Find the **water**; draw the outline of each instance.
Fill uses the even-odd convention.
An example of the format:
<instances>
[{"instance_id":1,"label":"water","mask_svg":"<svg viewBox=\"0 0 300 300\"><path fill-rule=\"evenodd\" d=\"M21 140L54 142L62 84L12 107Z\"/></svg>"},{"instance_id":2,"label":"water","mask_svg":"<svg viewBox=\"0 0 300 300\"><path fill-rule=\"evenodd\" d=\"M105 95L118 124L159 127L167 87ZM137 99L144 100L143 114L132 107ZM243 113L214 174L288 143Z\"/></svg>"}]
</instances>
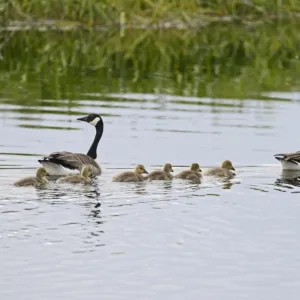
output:
<instances>
[{"instance_id":1,"label":"water","mask_svg":"<svg viewBox=\"0 0 300 300\"><path fill-rule=\"evenodd\" d=\"M300 94L287 93L278 97L291 98L291 102L254 100L213 100L206 98L175 97L170 95L124 94L105 96L89 95L93 100L66 101L58 101L54 108L52 100L41 101L38 106L20 106L12 100L3 100L0 106L1 123L0 164L0 214L1 218L0 239L1 270L0 275L0 297L5 300L28 299L108 299L231 299L283 299L288 292L291 299L298 299L300 267L299 217L300 211L298 174L282 174L281 168L272 155L277 152L298 150L299 143L294 132L299 109ZM105 124L104 135L99 144L98 159L104 171L91 187L51 184L46 189L14 188L11 183L22 177L33 174L38 164L37 159L53 151L65 150L86 152L93 138L94 128L76 120L76 116L83 116L91 112L102 113ZM111 182L112 176L124 169L133 168L136 163L143 163L148 170L156 169L166 162L173 162L175 174L192 162L199 162L203 170L220 163L223 159L232 159L238 176L229 183L207 178L199 185L179 181L131 184Z\"/></svg>"}]
</instances>

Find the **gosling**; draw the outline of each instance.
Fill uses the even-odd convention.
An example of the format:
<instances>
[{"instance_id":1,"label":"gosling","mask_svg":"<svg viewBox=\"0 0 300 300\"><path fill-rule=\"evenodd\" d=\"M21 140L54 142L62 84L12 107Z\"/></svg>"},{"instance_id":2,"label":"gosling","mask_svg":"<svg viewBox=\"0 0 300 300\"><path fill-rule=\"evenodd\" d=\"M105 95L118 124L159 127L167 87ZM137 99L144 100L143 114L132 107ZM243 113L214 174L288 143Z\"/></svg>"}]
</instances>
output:
<instances>
[{"instance_id":1,"label":"gosling","mask_svg":"<svg viewBox=\"0 0 300 300\"><path fill-rule=\"evenodd\" d=\"M113 177L113 181L118 182L135 182L144 181L146 178L141 174L148 174L148 173L143 165L137 165L134 171L127 171L119 174Z\"/></svg>"},{"instance_id":2,"label":"gosling","mask_svg":"<svg viewBox=\"0 0 300 300\"><path fill-rule=\"evenodd\" d=\"M82 170L81 168L81 173L76 175L71 175L59 178L56 182L59 183L65 183L80 184L78 183L88 184L92 182L92 178L93 173L90 165L83 165Z\"/></svg>"},{"instance_id":3,"label":"gosling","mask_svg":"<svg viewBox=\"0 0 300 300\"><path fill-rule=\"evenodd\" d=\"M48 181L46 177L48 174L45 168L41 167L36 170L36 176L34 177L35 176L28 177L21 179L14 183L14 186L24 187L27 186L33 186L37 187L45 185L49 182Z\"/></svg>"},{"instance_id":4,"label":"gosling","mask_svg":"<svg viewBox=\"0 0 300 300\"><path fill-rule=\"evenodd\" d=\"M217 167L209 170L204 174L210 176L222 177L233 178L235 175L236 174L232 171L235 171L235 169L233 166L232 162L229 160L225 160L224 162L223 160L221 167Z\"/></svg>"},{"instance_id":5,"label":"gosling","mask_svg":"<svg viewBox=\"0 0 300 300\"><path fill-rule=\"evenodd\" d=\"M169 180L173 178L171 172L173 172L172 165L170 163L166 163L164 166L163 170L156 170L150 173L147 177L147 179L152 180Z\"/></svg>"},{"instance_id":6,"label":"gosling","mask_svg":"<svg viewBox=\"0 0 300 300\"><path fill-rule=\"evenodd\" d=\"M175 178L182 179L190 180L192 181L199 182L202 175L201 173L202 171L198 163L193 163L190 168L190 170L186 170L179 173L175 176Z\"/></svg>"}]
</instances>

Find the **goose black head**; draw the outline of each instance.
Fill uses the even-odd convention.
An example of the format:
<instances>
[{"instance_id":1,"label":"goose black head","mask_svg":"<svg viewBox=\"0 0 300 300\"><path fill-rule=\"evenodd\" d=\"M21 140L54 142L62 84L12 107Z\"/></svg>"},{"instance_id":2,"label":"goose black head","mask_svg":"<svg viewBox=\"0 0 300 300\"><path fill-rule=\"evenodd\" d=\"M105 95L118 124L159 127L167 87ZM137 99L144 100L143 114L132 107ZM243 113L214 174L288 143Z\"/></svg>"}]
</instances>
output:
<instances>
[{"instance_id":1,"label":"goose black head","mask_svg":"<svg viewBox=\"0 0 300 300\"><path fill-rule=\"evenodd\" d=\"M76 119L78 120L86 122L96 127L97 127L97 125L101 123L103 124L102 119L100 116L101 115L95 114L90 114L87 116Z\"/></svg>"}]
</instances>

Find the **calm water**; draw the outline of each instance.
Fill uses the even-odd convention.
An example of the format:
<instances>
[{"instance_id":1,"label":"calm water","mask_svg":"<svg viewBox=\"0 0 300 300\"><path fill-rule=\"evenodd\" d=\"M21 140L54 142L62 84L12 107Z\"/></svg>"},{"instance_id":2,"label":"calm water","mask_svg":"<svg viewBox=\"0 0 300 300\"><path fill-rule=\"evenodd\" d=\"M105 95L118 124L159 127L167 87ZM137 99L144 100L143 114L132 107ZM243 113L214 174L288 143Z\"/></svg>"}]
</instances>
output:
<instances>
[{"instance_id":1,"label":"calm water","mask_svg":"<svg viewBox=\"0 0 300 300\"><path fill-rule=\"evenodd\" d=\"M56 101L61 106L54 106L51 100L41 101L38 106L19 106L13 101L2 99L0 106L1 123L0 160L0 256L2 268L0 274L0 299L21 300L84 299L194 299L283 299L288 292L290 299L298 299L300 291L300 210L298 174L282 174L281 168L272 155L277 152L299 150L300 144L294 133L297 128L300 94L295 93L273 94L272 98L284 98L292 101L233 100L180 97L167 95L125 94L107 96L82 94L82 99L88 98L93 100L69 101ZM34 173L40 157L53 151L66 150L86 153L94 136L94 129L89 125L76 121L76 117L85 115L92 112L101 113L105 123L104 135L99 145L98 158L105 172L90 187L51 184L45 189L15 188L11 185L15 180ZM131 168L137 163L143 163L149 172L168 161L175 165L175 173L193 162L199 162L203 170L220 163L223 159L232 159L237 171L237 178L227 183L205 178L200 186L183 182L126 184L112 183L110 177L124 169Z\"/></svg>"}]
</instances>

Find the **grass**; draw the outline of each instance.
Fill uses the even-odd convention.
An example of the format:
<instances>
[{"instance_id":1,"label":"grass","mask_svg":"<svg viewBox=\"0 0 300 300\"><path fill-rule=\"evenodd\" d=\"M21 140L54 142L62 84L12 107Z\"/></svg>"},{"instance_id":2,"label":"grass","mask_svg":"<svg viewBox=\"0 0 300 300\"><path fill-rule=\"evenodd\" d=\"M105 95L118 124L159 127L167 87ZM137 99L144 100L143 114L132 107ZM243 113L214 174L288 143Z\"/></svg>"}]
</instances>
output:
<instances>
[{"instance_id":1,"label":"grass","mask_svg":"<svg viewBox=\"0 0 300 300\"><path fill-rule=\"evenodd\" d=\"M125 16L122 23L131 26L149 26L159 23L163 26L191 26L205 23L218 19L230 16L233 20L237 18L242 20L253 19L260 20L281 17L286 17L290 18L300 12L300 4L298 0L287 0L283 1L253 0L244 1L238 0L193 0L189 1L169 0L117 0L113 1L109 0L10 0L4 1L0 5L0 11L2 11L3 19L10 21L14 20L23 21L57 20L73 23L78 23L83 26L91 27L98 26L111 26L120 25L120 16Z\"/></svg>"},{"instance_id":2,"label":"grass","mask_svg":"<svg viewBox=\"0 0 300 300\"><path fill-rule=\"evenodd\" d=\"M300 32L288 22L279 24L271 23L252 26L238 26L234 24L213 24L199 31L157 30L138 30L130 31L120 40L119 30L103 32L78 30L72 32L40 31L15 32L3 47L1 53L4 59L0 61L0 93L2 97L47 99L62 99L90 92L132 92L169 93L198 96L223 97L243 97L263 91L274 90L286 90L296 87L299 83L298 75L300 70L299 52L300 44Z\"/></svg>"},{"instance_id":3,"label":"grass","mask_svg":"<svg viewBox=\"0 0 300 300\"><path fill-rule=\"evenodd\" d=\"M68 31L58 30L19 30L15 31L5 30L1 31L0 51L0 98L12 98L21 103L35 99L81 99L84 93L134 92L141 93L171 93L179 95L240 98L254 97L261 91L298 89L300 67L299 58L300 38L298 12L300 8L300 1L287 0L283 1L229 1L221 0L203 1L145 0L135 1L57 0L31 1L10 0L0 3L0 9L5 25L12 21L25 21L20 25L20 29L34 21L55 19L54 24L61 28L77 24L83 24L90 29L99 26L105 26L107 30L85 30L80 26ZM169 29L150 29L150 25L162 24ZM119 31L120 19L127 27ZM176 29L180 24L184 24L183 30Z\"/></svg>"}]
</instances>

